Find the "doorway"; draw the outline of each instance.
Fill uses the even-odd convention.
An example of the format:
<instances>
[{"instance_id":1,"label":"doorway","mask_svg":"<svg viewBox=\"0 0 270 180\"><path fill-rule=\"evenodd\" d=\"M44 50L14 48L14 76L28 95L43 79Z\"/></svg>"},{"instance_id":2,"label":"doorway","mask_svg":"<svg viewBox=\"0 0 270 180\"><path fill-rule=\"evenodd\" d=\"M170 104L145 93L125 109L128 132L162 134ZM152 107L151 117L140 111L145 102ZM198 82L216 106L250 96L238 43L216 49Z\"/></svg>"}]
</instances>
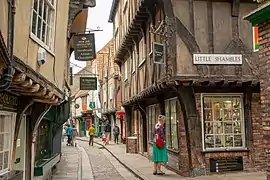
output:
<instances>
[{"instance_id":1,"label":"doorway","mask_svg":"<svg viewBox=\"0 0 270 180\"><path fill-rule=\"evenodd\" d=\"M143 151L144 153L148 151L147 146L147 122L146 118L142 118L142 122L143 136Z\"/></svg>"}]
</instances>

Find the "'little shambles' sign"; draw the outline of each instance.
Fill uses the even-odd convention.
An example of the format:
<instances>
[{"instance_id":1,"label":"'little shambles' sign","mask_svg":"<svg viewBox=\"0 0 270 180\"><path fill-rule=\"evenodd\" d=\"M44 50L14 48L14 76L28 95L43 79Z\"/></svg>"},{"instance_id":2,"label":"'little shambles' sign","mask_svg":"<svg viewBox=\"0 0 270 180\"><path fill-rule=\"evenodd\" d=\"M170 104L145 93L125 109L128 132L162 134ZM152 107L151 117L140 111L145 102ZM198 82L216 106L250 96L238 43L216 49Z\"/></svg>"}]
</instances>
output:
<instances>
[{"instance_id":1,"label":"'little shambles' sign","mask_svg":"<svg viewBox=\"0 0 270 180\"><path fill-rule=\"evenodd\" d=\"M94 34L90 33L92 34L82 34L74 35L73 39L74 43L74 51L75 59L79 61L87 61L92 60L96 58L95 41L95 39Z\"/></svg>"},{"instance_id":2,"label":"'little shambles' sign","mask_svg":"<svg viewBox=\"0 0 270 180\"><path fill-rule=\"evenodd\" d=\"M97 90L97 78L95 77L80 77L80 90Z\"/></svg>"},{"instance_id":3,"label":"'little shambles' sign","mask_svg":"<svg viewBox=\"0 0 270 180\"><path fill-rule=\"evenodd\" d=\"M240 54L193 54L193 64L210 65L241 65L242 63L242 55Z\"/></svg>"}]
</instances>

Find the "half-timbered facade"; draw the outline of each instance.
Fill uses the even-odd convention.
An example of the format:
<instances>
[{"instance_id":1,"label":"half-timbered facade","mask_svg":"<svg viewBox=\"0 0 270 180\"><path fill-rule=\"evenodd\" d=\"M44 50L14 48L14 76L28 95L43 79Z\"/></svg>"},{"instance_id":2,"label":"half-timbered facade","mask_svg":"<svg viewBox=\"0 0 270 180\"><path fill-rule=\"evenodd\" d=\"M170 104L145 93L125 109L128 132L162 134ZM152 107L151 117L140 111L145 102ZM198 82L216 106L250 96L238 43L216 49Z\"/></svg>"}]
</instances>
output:
<instances>
[{"instance_id":1,"label":"half-timbered facade","mask_svg":"<svg viewBox=\"0 0 270 180\"><path fill-rule=\"evenodd\" d=\"M204 174L225 171L264 170L265 157L260 144L261 129L260 114L259 78L260 74L258 66L258 55L252 49L252 26L241 17L256 8L257 4L252 1L233 1L159 0L114 0L112 6L109 21L114 23L115 60L121 68L121 78L122 100L127 120L127 136L137 136L139 152L151 156L153 135L152 130L159 114L166 115L166 137L169 160L167 166L185 176L196 176ZM156 43L161 50L155 49Z\"/></svg>"}]
</instances>

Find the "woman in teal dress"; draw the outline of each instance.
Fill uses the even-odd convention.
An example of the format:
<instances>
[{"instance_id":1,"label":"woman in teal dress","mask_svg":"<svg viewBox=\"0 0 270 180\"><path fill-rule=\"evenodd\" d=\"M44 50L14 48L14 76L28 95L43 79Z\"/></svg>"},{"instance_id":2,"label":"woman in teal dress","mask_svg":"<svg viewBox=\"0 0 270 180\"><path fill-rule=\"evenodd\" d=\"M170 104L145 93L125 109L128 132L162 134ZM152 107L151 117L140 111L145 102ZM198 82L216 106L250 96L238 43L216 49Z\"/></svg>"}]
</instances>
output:
<instances>
[{"instance_id":1,"label":"woman in teal dress","mask_svg":"<svg viewBox=\"0 0 270 180\"><path fill-rule=\"evenodd\" d=\"M153 174L156 175L164 175L165 173L161 171L161 164L164 163L168 162L168 156L167 151L165 137L166 139L165 132L165 127L164 123L166 118L165 117L164 115L159 115L158 119L158 123L155 125L154 130L154 139L152 157L152 162L154 163L153 168ZM159 135L159 136L162 140L164 144L165 145L161 148L157 147L156 141L157 143L158 133Z\"/></svg>"}]
</instances>

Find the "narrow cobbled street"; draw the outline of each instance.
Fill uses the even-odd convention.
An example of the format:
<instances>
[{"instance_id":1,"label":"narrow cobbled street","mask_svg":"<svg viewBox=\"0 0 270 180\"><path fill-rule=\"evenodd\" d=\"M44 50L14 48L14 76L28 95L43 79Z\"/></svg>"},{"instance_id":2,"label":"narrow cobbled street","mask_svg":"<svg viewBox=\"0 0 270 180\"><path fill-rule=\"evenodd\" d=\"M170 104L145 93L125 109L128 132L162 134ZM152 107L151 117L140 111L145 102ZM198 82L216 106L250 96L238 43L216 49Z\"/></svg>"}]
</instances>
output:
<instances>
[{"instance_id":1,"label":"narrow cobbled street","mask_svg":"<svg viewBox=\"0 0 270 180\"><path fill-rule=\"evenodd\" d=\"M57 166L57 171L53 176L53 180L59 180L63 179L68 180L75 180L73 179L82 180L105 180L109 179L120 180L134 180L138 179L122 165L108 152L100 146L96 145L89 147L88 143L83 141L79 141L77 147L67 146L63 142L62 147L63 152L61 162Z\"/></svg>"}]
</instances>

